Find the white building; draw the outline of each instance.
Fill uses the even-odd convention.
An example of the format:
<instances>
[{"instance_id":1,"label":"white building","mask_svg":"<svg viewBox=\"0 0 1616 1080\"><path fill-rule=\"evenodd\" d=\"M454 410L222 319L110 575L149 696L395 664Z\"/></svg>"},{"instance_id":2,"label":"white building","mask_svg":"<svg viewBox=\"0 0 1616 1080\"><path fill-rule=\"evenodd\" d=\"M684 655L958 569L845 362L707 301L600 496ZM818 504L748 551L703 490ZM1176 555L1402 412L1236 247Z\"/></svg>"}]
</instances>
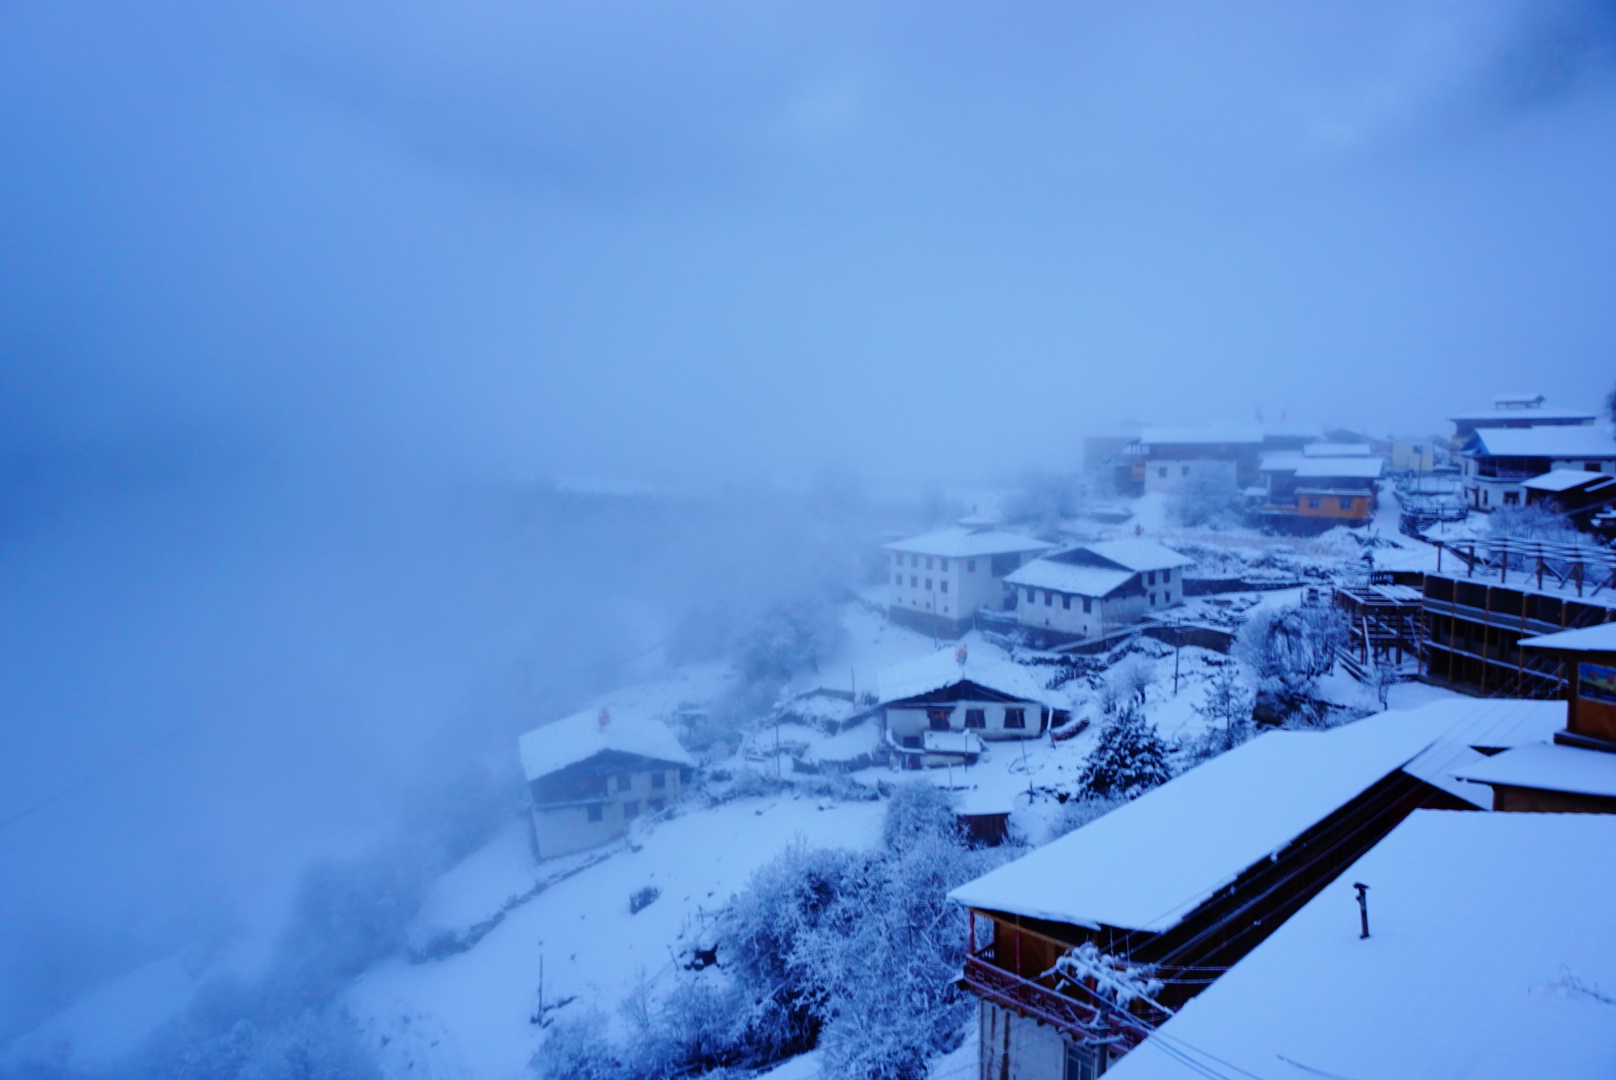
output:
<instances>
[{"instance_id":1,"label":"white building","mask_svg":"<svg viewBox=\"0 0 1616 1080\"><path fill-rule=\"evenodd\" d=\"M1149 613L1183 603L1182 569L1194 561L1149 539L1128 539L1085 545L1030 562L1005 579L1017 592L1017 622L1051 640L1085 640L1144 619Z\"/></svg>"},{"instance_id":2,"label":"white building","mask_svg":"<svg viewBox=\"0 0 1616 1080\"><path fill-rule=\"evenodd\" d=\"M1006 576L1054 545L1033 538L994 529L990 522L970 517L958 525L883 546L888 553L889 595L888 612L893 621L927 632L953 637L970 629L973 615L980 609L1004 610L1010 597L1003 580Z\"/></svg>"},{"instance_id":3,"label":"white building","mask_svg":"<svg viewBox=\"0 0 1616 1080\"><path fill-rule=\"evenodd\" d=\"M878 690L887 745L904 769L972 764L983 751L985 741L1038 738L1051 724L1054 701L1028 668L1004 659L978 655L961 646L887 668L878 675Z\"/></svg>"},{"instance_id":4,"label":"white building","mask_svg":"<svg viewBox=\"0 0 1616 1080\"><path fill-rule=\"evenodd\" d=\"M1524 482L1557 469L1585 470L1592 472L1616 472L1616 440L1607 429L1591 425L1569 424L1526 427L1477 428L1467 436L1460 451L1465 499L1472 509L1488 512L1502 508L1516 508L1526 504Z\"/></svg>"},{"instance_id":5,"label":"white building","mask_svg":"<svg viewBox=\"0 0 1616 1080\"><path fill-rule=\"evenodd\" d=\"M605 707L597 712L581 712L530 731L519 738L519 751L531 798L531 837L537 858L551 858L598 846L624 834L637 817L660 812L678 800L696 765L667 726L656 719L612 715Z\"/></svg>"}]
</instances>

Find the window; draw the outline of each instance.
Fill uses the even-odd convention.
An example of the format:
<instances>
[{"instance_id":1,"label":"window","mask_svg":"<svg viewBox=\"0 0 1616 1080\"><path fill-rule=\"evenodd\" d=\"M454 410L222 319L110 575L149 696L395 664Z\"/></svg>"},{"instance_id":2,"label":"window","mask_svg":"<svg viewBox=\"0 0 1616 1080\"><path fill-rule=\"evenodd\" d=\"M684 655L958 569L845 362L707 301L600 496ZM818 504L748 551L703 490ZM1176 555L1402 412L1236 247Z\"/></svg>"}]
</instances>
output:
<instances>
[{"instance_id":1,"label":"window","mask_svg":"<svg viewBox=\"0 0 1616 1080\"><path fill-rule=\"evenodd\" d=\"M1183 466L1181 469L1181 477L1188 477L1190 473L1190 469L1189 466Z\"/></svg>"},{"instance_id":2,"label":"window","mask_svg":"<svg viewBox=\"0 0 1616 1080\"><path fill-rule=\"evenodd\" d=\"M1044 606L1053 606L1053 593L1047 590L1044 592Z\"/></svg>"},{"instance_id":3,"label":"window","mask_svg":"<svg viewBox=\"0 0 1616 1080\"><path fill-rule=\"evenodd\" d=\"M933 587L933 580L929 577L925 579L924 587L927 591L931 591Z\"/></svg>"},{"instance_id":4,"label":"window","mask_svg":"<svg viewBox=\"0 0 1616 1080\"><path fill-rule=\"evenodd\" d=\"M1149 585L1155 585L1155 575L1154 571L1147 571L1146 582Z\"/></svg>"},{"instance_id":5,"label":"window","mask_svg":"<svg viewBox=\"0 0 1616 1080\"><path fill-rule=\"evenodd\" d=\"M1092 599L1086 596L1083 600L1082 610L1086 614L1092 612Z\"/></svg>"},{"instance_id":6,"label":"window","mask_svg":"<svg viewBox=\"0 0 1616 1080\"><path fill-rule=\"evenodd\" d=\"M1310 497L1308 500L1308 505L1310 509L1319 509L1321 506L1321 499L1316 497Z\"/></svg>"},{"instance_id":7,"label":"window","mask_svg":"<svg viewBox=\"0 0 1616 1080\"><path fill-rule=\"evenodd\" d=\"M914 575L910 575L910 586L913 588L918 587L918 577Z\"/></svg>"},{"instance_id":8,"label":"window","mask_svg":"<svg viewBox=\"0 0 1616 1080\"><path fill-rule=\"evenodd\" d=\"M1065 1045L1065 1056L1062 1080L1096 1080L1096 1065L1094 1057L1068 1041Z\"/></svg>"},{"instance_id":9,"label":"window","mask_svg":"<svg viewBox=\"0 0 1616 1080\"><path fill-rule=\"evenodd\" d=\"M985 709L966 709L965 726L968 729L985 729Z\"/></svg>"},{"instance_id":10,"label":"window","mask_svg":"<svg viewBox=\"0 0 1616 1080\"><path fill-rule=\"evenodd\" d=\"M1171 569L1161 570L1161 580L1163 584L1170 582Z\"/></svg>"},{"instance_id":11,"label":"window","mask_svg":"<svg viewBox=\"0 0 1616 1080\"><path fill-rule=\"evenodd\" d=\"M1504 505L1509 506L1519 505L1519 493L1512 491L1506 491L1503 495L1503 501Z\"/></svg>"},{"instance_id":12,"label":"window","mask_svg":"<svg viewBox=\"0 0 1616 1080\"><path fill-rule=\"evenodd\" d=\"M665 807L666 803L663 798L653 798L648 801L649 810L654 813L662 811Z\"/></svg>"},{"instance_id":13,"label":"window","mask_svg":"<svg viewBox=\"0 0 1616 1080\"><path fill-rule=\"evenodd\" d=\"M902 574L896 574L893 578L893 583L898 586L902 585Z\"/></svg>"},{"instance_id":14,"label":"window","mask_svg":"<svg viewBox=\"0 0 1616 1080\"><path fill-rule=\"evenodd\" d=\"M638 801L628 801L623 804L623 815L625 820L630 820L638 816L640 811L640 805Z\"/></svg>"},{"instance_id":15,"label":"window","mask_svg":"<svg viewBox=\"0 0 1616 1080\"><path fill-rule=\"evenodd\" d=\"M666 787L666 774L662 772L653 772L651 775L651 781L650 785L652 789L662 789Z\"/></svg>"},{"instance_id":16,"label":"window","mask_svg":"<svg viewBox=\"0 0 1616 1080\"><path fill-rule=\"evenodd\" d=\"M1071 607L1071 595L1062 595L1062 608L1069 611Z\"/></svg>"},{"instance_id":17,"label":"window","mask_svg":"<svg viewBox=\"0 0 1616 1080\"><path fill-rule=\"evenodd\" d=\"M919 564L919 555L910 555L910 566L913 568L918 568Z\"/></svg>"},{"instance_id":18,"label":"window","mask_svg":"<svg viewBox=\"0 0 1616 1080\"><path fill-rule=\"evenodd\" d=\"M1601 462L1589 462L1585 462L1584 471L1597 472L1601 471Z\"/></svg>"},{"instance_id":19,"label":"window","mask_svg":"<svg viewBox=\"0 0 1616 1080\"><path fill-rule=\"evenodd\" d=\"M932 708L927 710L929 729L936 731L949 731L952 708Z\"/></svg>"},{"instance_id":20,"label":"window","mask_svg":"<svg viewBox=\"0 0 1616 1080\"><path fill-rule=\"evenodd\" d=\"M946 594L949 590L949 582L945 579L939 581L939 587L941 592Z\"/></svg>"},{"instance_id":21,"label":"window","mask_svg":"<svg viewBox=\"0 0 1616 1080\"><path fill-rule=\"evenodd\" d=\"M922 740L920 736L916 735L902 736L902 747L908 749L919 749L922 745Z\"/></svg>"},{"instance_id":22,"label":"window","mask_svg":"<svg viewBox=\"0 0 1616 1080\"><path fill-rule=\"evenodd\" d=\"M1004 713L1004 721L1003 726L1008 729L1025 729L1025 708L1005 708Z\"/></svg>"},{"instance_id":23,"label":"window","mask_svg":"<svg viewBox=\"0 0 1616 1080\"><path fill-rule=\"evenodd\" d=\"M968 573L976 573L976 559L969 559L966 563L966 569Z\"/></svg>"},{"instance_id":24,"label":"window","mask_svg":"<svg viewBox=\"0 0 1616 1080\"><path fill-rule=\"evenodd\" d=\"M1149 595L1149 603L1154 606L1156 602L1156 594L1152 591Z\"/></svg>"},{"instance_id":25,"label":"window","mask_svg":"<svg viewBox=\"0 0 1616 1080\"><path fill-rule=\"evenodd\" d=\"M1168 476L1168 470L1166 466L1158 468L1158 477L1164 479Z\"/></svg>"},{"instance_id":26,"label":"window","mask_svg":"<svg viewBox=\"0 0 1616 1080\"><path fill-rule=\"evenodd\" d=\"M948 571L948 560L945 558L939 558L939 571Z\"/></svg>"},{"instance_id":27,"label":"window","mask_svg":"<svg viewBox=\"0 0 1616 1080\"><path fill-rule=\"evenodd\" d=\"M1355 499L1351 497L1339 497L1339 505L1342 510L1351 511L1354 507Z\"/></svg>"},{"instance_id":28,"label":"window","mask_svg":"<svg viewBox=\"0 0 1616 1080\"><path fill-rule=\"evenodd\" d=\"M934 559L931 557L926 557L926 569L931 571L934 567Z\"/></svg>"},{"instance_id":29,"label":"window","mask_svg":"<svg viewBox=\"0 0 1616 1080\"><path fill-rule=\"evenodd\" d=\"M1031 604L1033 601L1033 592L1030 590L1024 590L1024 598L1025 602Z\"/></svg>"},{"instance_id":30,"label":"window","mask_svg":"<svg viewBox=\"0 0 1616 1080\"><path fill-rule=\"evenodd\" d=\"M630 790L632 783L632 778L627 775L619 775L617 778L617 789L619 792Z\"/></svg>"},{"instance_id":31,"label":"window","mask_svg":"<svg viewBox=\"0 0 1616 1080\"><path fill-rule=\"evenodd\" d=\"M604 807L599 804L593 804L587 807L587 819L591 822L599 822L603 820L604 816Z\"/></svg>"}]
</instances>

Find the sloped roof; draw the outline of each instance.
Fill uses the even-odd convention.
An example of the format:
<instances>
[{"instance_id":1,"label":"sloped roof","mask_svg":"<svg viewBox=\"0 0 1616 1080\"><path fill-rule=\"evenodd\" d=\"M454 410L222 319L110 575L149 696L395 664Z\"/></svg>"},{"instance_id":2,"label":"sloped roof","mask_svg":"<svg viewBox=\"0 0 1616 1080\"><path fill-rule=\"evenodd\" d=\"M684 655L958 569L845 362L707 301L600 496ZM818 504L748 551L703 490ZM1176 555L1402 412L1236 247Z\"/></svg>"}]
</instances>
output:
<instances>
[{"instance_id":1,"label":"sloped roof","mask_svg":"<svg viewBox=\"0 0 1616 1080\"><path fill-rule=\"evenodd\" d=\"M1137 576L1137 571L1067 563L1046 559L1038 559L1027 564L1005 577L1007 583L1018 586L1046 589L1058 592L1091 597L1104 597L1120 588Z\"/></svg>"},{"instance_id":2,"label":"sloped roof","mask_svg":"<svg viewBox=\"0 0 1616 1080\"><path fill-rule=\"evenodd\" d=\"M1609 993L1616 964L1616 937L1608 925L1609 861L1600 855L1616 849L1616 816L1574 814L1495 814L1418 810L1151 1037L1107 1071L1108 1080L1198 1080L1207 1076L1272 1078L1391 1077L1508 1080L1524 1076L1585 1080L1616 1076L1616 1038L1612 1037L1613 1008L1595 995ZM1354 882L1366 883L1370 939L1361 940Z\"/></svg>"},{"instance_id":3,"label":"sloped roof","mask_svg":"<svg viewBox=\"0 0 1616 1080\"><path fill-rule=\"evenodd\" d=\"M1048 550L1055 545L1031 537L1000 531L954 526L883 545L883 549L907 553L956 558L989 556L999 554L1035 552Z\"/></svg>"},{"instance_id":4,"label":"sloped roof","mask_svg":"<svg viewBox=\"0 0 1616 1080\"><path fill-rule=\"evenodd\" d=\"M1468 443L1466 453L1485 456L1566 458L1616 458L1616 439L1604 428L1585 425L1556 425L1519 428L1483 428L1476 431Z\"/></svg>"},{"instance_id":5,"label":"sloped roof","mask_svg":"<svg viewBox=\"0 0 1616 1080\"><path fill-rule=\"evenodd\" d=\"M1264 435L1259 428L1242 426L1209 426L1205 427L1151 427L1143 429L1139 438L1140 444L1191 445L1238 443L1260 444Z\"/></svg>"},{"instance_id":6,"label":"sloped roof","mask_svg":"<svg viewBox=\"0 0 1616 1080\"><path fill-rule=\"evenodd\" d=\"M1321 443L1306 444L1302 452L1305 457L1351 457L1368 456L1372 448L1366 444L1342 443Z\"/></svg>"},{"instance_id":7,"label":"sloped roof","mask_svg":"<svg viewBox=\"0 0 1616 1080\"><path fill-rule=\"evenodd\" d=\"M1616 754L1549 743L1535 743L1506 751L1462 771L1462 778L1473 782L1597 796L1616 797Z\"/></svg>"},{"instance_id":8,"label":"sloped roof","mask_svg":"<svg viewBox=\"0 0 1616 1080\"><path fill-rule=\"evenodd\" d=\"M1553 492L1561 492L1596 483L1602 485L1616 482L1616 478L1609 474L1578 469L1559 468L1525 481L1521 486L1534 490Z\"/></svg>"},{"instance_id":9,"label":"sloped roof","mask_svg":"<svg viewBox=\"0 0 1616 1080\"><path fill-rule=\"evenodd\" d=\"M1332 478L1377 479L1383 474L1384 460L1376 457L1337 458L1307 458L1296 467L1297 479Z\"/></svg>"},{"instance_id":10,"label":"sloped roof","mask_svg":"<svg viewBox=\"0 0 1616 1080\"><path fill-rule=\"evenodd\" d=\"M1048 703L1048 693L1027 667L987 653L980 645L969 649L944 649L932 654L885 668L877 675L877 691L880 701L885 704L933 692L967 681L1016 699ZM962 651L967 653L963 664L957 658Z\"/></svg>"},{"instance_id":11,"label":"sloped roof","mask_svg":"<svg viewBox=\"0 0 1616 1080\"><path fill-rule=\"evenodd\" d=\"M604 751L613 750L688 766L695 764L667 725L654 718L611 713L608 721L602 726L600 711L580 712L527 732L519 737L519 751L525 774L530 781L590 758Z\"/></svg>"},{"instance_id":12,"label":"sloped roof","mask_svg":"<svg viewBox=\"0 0 1616 1080\"><path fill-rule=\"evenodd\" d=\"M1259 460L1259 470L1266 472L1280 472L1293 471L1307 460L1307 456L1300 451L1289 450L1268 451L1261 454Z\"/></svg>"},{"instance_id":13,"label":"sloped roof","mask_svg":"<svg viewBox=\"0 0 1616 1080\"><path fill-rule=\"evenodd\" d=\"M1555 408L1542 406L1501 408L1495 406L1452 415L1447 418L1450 422L1479 424L1518 422L1522 420L1533 422L1571 421L1586 423L1596 419L1596 413L1585 410Z\"/></svg>"},{"instance_id":14,"label":"sloped roof","mask_svg":"<svg viewBox=\"0 0 1616 1080\"><path fill-rule=\"evenodd\" d=\"M952 891L949 897L964 905L1079 925L1158 931L1168 929L1256 861L1268 857L1429 746L1450 724L1444 719L1388 712L1325 732L1269 732L1181 775L1086 826Z\"/></svg>"},{"instance_id":15,"label":"sloped roof","mask_svg":"<svg viewBox=\"0 0 1616 1080\"><path fill-rule=\"evenodd\" d=\"M1616 652L1616 623L1605 623L1599 625L1522 639L1518 644L1529 647L1573 651Z\"/></svg>"},{"instance_id":16,"label":"sloped roof","mask_svg":"<svg viewBox=\"0 0 1616 1080\"><path fill-rule=\"evenodd\" d=\"M1143 539L1122 539L1085 545L1084 549L1121 566L1134 571L1150 571L1192 565L1195 561L1154 541Z\"/></svg>"},{"instance_id":17,"label":"sloped roof","mask_svg":"<svg viewBox=\"0 0 1616 1080\"><path fill-rule=\"evenodd\" d=\"M1555 732L1566 727L1567 702L1518 699L1479 699L1462 698L1438 700L1405 713L1440 719L1451 724L1447 731L1405 766L1402 770L1487 811L1493 806L1492 789L1484 785L1458 779L1459 775L1484 764L1490 759L1482 750L1494 751L1549 741Z\"/></svg>"}]
</instances>

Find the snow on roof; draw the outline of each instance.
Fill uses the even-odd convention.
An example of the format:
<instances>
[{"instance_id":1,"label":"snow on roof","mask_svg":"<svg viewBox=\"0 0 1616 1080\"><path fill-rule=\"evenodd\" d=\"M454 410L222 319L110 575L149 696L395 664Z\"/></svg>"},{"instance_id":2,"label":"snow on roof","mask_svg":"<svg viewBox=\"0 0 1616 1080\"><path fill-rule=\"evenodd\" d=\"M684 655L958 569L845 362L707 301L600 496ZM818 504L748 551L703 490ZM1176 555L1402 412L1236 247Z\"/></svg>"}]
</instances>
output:
<instances>
[{"instance_id":1,"label":"snow on roof","mask_svg":"<svg viewBox=\"0 0 1616 1080\"><path fill-rule=\"evenodd\" d=\"M655 718L608 713L609 720L602 726L601 710L580 712L529 731L519 737L519 752L527 779L533 780L609 750L614 750L689 766L696 764L667 725Z\"/></svg>"},{"instance_id":2,"label":"snow on roof","mask_svg":"<svg viewBox=\"0 0 1616 1080\"><path fill-rule=\"evenodd\" d=\"M1384 465L1383 459L1376 457L1361 457L1337 458L1308 458L1295 467L1297 479L1318 478L1337 478L1378 479L1382 473Z\"/></svg>"},{"instance_id":3,"label":"snow on roof","mask_svg":"<svg viewBox=\"0 0 1616 1080\"><path fill-rule=\"evenodd\" d=\"M1161 444L1172 445L1243 443L1260 444L1263 437L1261 430L1254 427L1234 426L1202 427L1156 427L1146 428L1141 432L1139 443L1147 445Z\"/></svg>"},{"instance_id":4,"label":"snow on roof","mask_svg":"<svg viewBox=\"0 0 1616 1080\"><path fill-rule=\"evenodd\" d=\"M884 549L916 554L958 558L1041 551L1051 548L1052 544L1026 536L998 531L955 526L883 545Z\"/></svg>"},{"instance_id":5,"label":"snow on roof","mask_svg":"<svg viewBox=\"0 0 1616 1080\"><path fill-rule=\"evenodd\" d=\"M1194 560L1154 541L1142 539L1122 539L1089 544L1084 549L1103 558L1134 571L1150 571L1192 565Z\"/></svg>"},{"instance_id":6,"label":"snow on roof","mask_svg":"<svg viewBox=\"0 0 1616 1080\"><path fill-rule=\"evenodd\" d=\"M1549 743L1534 743L1506 751L1464 771L1462 778L1473 782L1597 796L1616 797L1616 754Z\"/></svg>"},{"instance_id":7,"label":"snow on roof","mask_svg":"<svg viewBox=\"0 0 1616 1080\"><path fill-rule=\"evenodd\" d=\"M1293 471L1307 460L1306 455L1300 451L1290 450L1270 451L1261 454L1259 460L1259 469L1266 472Z\"/></svg>"},{"instance_id":8,"label":"snow on roof","mask_svg":"<svg viewBox=\"0 0 1616 1080\"><path fill-rule=\"evenodd\" d=\"M1578 469L1559 468L1525 481L1521 486L1534 490L1553 492L1560 492L1572 489L1594 481L1616 482L1616 478L1607 474Z\"/></svg>"},{"instance_id":9,"label":"snow on roof","mask_svg":"<svg viewBox=\"0 0 1616 1080\"><path fill-rule=\"evenodd\" d=\"M1091 597L1105 597L1136 577L1137 571L1073 564L1038 558L1005 577L1007 584Z\"/></svg>"},{"instance_id":10,"label":"snow on roof","mask_svg":"<svg viewBox=\"0 0 1616 1080\"><path fill-rule=\"evenodd\" d=\"M1585 423L1596 419L1596 414L1585 410L1553 408L1540 406L1525 407L1521 406L1505 407L1496 405L1492 408L1479 408L1473 411L1453 415L1446 418L1451 422L1464 422L1482 424L1490 421L1498 423L1515 422L1525 419L1532 421L1579 421Z\"/></svg>"},{"instance_id":11,"label":"snow on roof","mask_svg":"<svg viewBox=\"0 0 1616 1080\"><path fill-rule=\"evenodd\" d=\"M1307 457L1348 457L1369 456L1371 448L1366 444L1340 443L1332 443L1323 442L1306 445L1303 449L1303 455Z\"/></svg>"},{"instance_id":12,"label":"snow on roof","mask_svg":"<svg viewBox=\"0 0 1616 1080\"><path fill-rule=\"evenodd\" d=\"M1567 703L1563 701L1458 698L1435 701L1405 713L1441 719L1451 724L1445 733L1406 765L1402 770L1487 811L1493 806L1492 790L1487 786L1459 779L1459 775L1490 760L1483 750L1494 751L1547 741L1566 725Z\"/></svg>"},{"instance_id":13,"label":"snow on roof","mask_svg":"<svg viewBox=\"0 0 1616 1080\"><path fill-rule=\"evenodd\" d=\"M1564 458L1570 459L1591 458L1616 458L1616 441L1608 431L1594 426L1553 425L1521 428L1483 428L1476 431L1471 444L1474 449L1466 452L1487 456Z\"/></svg>"},{"instance_id":14,"label":"snow on roof","mask_svg":"<svg viewBox=\"0 0 1616 1080\"><path fill-rule=\"evenodd\" d=\"M1385 713L1323 732L1270 732L1192 769L1088 825L954 890L949 896L960 904L1073 924L1159 931L1168 929L1248 867L1275 852L1429 746L1450 724L1444 719L1404 713Z\"/></svg>"},{"instance_id":15,"label":"snow on roof","mask_svg":"<svg viewBox=\"0 0 1616 1080\"><path fill-rule=\"evenodd\" d=\"M1047 703L1048 694L1028 667L987 653L981 645L969 648L947 649L883 669L877 676L877 691L880 701L885 704L936 691L967 681L1016 699ZM966 656L963 663L958 659L962 653Z\"/></svg>"},{"instance_id":16,"label":"snow on roof","mask_svg":"<svg viewBox=\"0 0 1616 1080\"><path fill-rule=\"evenodd\" d=\"M1570 651L1616 652L1616 623L1605 623L1599 625L1522 639L1518 645L1529 647Z\"/></svg>"},{"instance_id":17,"label":"snow on roof","mask_svg":"<svg viewBox=\"0 0 1616 1080\"><path fill-rule=\"evenodd\" d=\"M1176 1080L1209 1076L1289 1078L1435 1077L1501 1080L1530 1076L1583 1080L1616 1076L1615 1010L1606 999L1616 971L1616 934L1610 933L1608 907L1594 900L1610 892L1609 861L1592 855L1616 849L1616 816L1566 814L1495 814L1418 810L1150 1038L1106 1072L1116 1080ZM1366 883L1370 938L1361 940L1354 882Z\"/></svg>"}]
</instances>

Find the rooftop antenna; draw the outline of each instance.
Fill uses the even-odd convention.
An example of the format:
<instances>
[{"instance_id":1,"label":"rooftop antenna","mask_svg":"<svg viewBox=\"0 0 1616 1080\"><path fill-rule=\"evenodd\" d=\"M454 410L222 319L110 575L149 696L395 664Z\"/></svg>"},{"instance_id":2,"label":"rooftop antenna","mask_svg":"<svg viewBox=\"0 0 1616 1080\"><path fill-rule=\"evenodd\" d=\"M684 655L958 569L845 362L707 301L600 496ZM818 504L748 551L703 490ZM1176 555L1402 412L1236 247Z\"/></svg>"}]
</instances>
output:
<instances>
[{"instance_id":1,"label":"rooftop antenna","mask_svg":"<svg viewBox=\"0 0 1616 1080\"><path fill-rule=\"evenodd\" d=\"M1367 909L1367 892L1370 887L1362 883L1354 883L1353 887L1357 890L1357 899L1360 910L1361 926L1360 939L1366 939L1370 937Z\"/></svg>"}]
</instances>

